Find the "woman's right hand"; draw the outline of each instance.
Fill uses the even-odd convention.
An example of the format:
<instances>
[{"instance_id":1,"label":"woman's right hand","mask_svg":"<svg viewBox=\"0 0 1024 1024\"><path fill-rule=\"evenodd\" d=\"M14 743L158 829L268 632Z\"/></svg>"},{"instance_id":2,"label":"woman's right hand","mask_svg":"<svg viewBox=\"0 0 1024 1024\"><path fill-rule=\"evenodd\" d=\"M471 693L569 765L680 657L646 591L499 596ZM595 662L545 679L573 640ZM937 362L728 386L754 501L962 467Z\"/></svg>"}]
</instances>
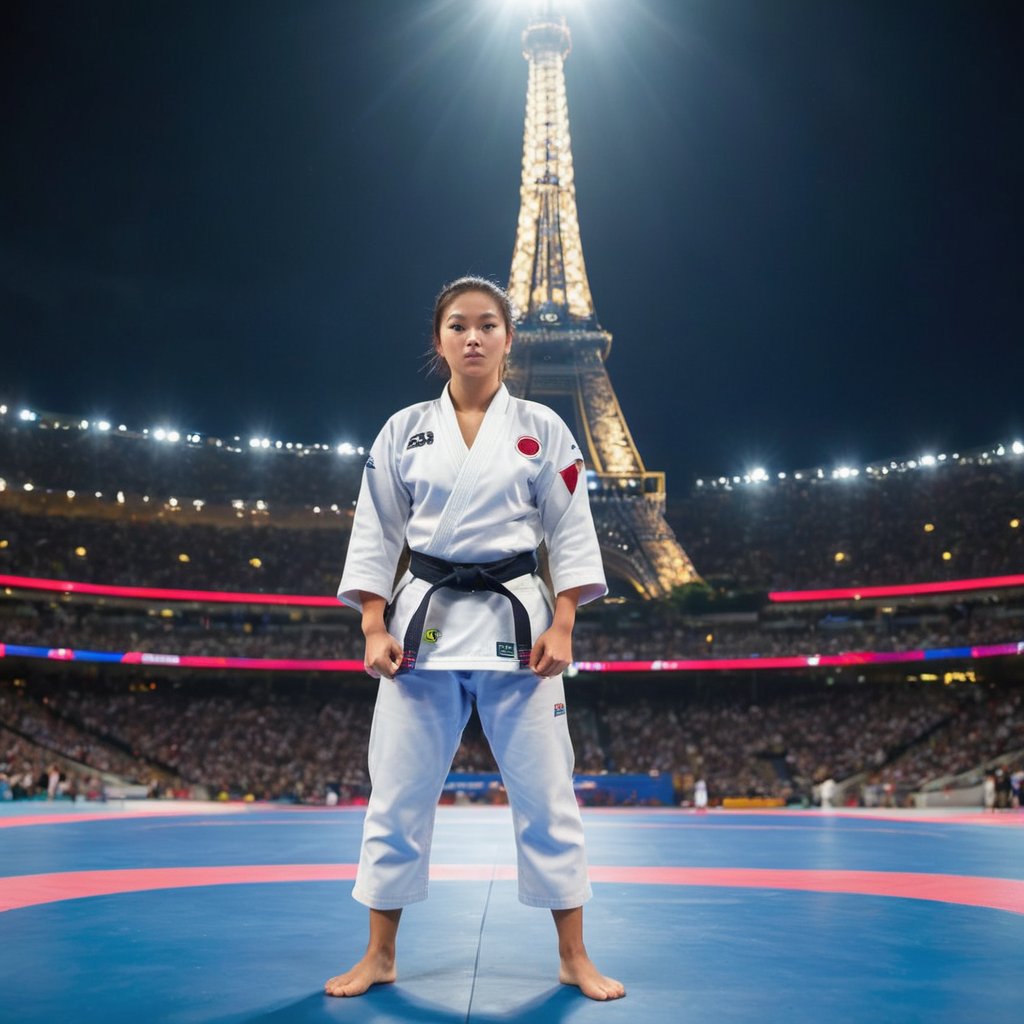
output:
<instances>
[{"instance_id":1,"label":"woman's right hand","mask_svg":"<svg viewBox=\"0 0 1024 1024\"><path fill-rule=\"evenodd\" d=\"M371 677L377 679L384 677L392 680L402 663L402 648L397 640L383 628L366 633L365 642L364 668Z\"/></svg>"}]
</instances>

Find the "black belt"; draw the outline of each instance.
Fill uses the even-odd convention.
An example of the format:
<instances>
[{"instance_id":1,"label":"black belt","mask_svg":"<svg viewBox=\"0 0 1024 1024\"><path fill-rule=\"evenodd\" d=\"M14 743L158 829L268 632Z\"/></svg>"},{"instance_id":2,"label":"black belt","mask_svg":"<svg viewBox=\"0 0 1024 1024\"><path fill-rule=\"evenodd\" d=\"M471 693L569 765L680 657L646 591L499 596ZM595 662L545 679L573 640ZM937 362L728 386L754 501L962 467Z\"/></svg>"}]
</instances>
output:
<instances>
[{"instance_id":1,"label":"black belt","mask_svg":"<svg viewBox=\"0 0 1024 1024\"><path fill-rule=\"evenodd\" d=\"M410 572L416 577L432 583L412 616L404 637L403 658L399 671L412 670L415 666L431 597L437 590L445 588L469 592L485 591L504 595L511 604L514 622L516 651L520 668L528 668L532 650L532 637L529 613L518 597L503 585L507 581L535 572L538 566L535 552L525 552L496 562L469 564L452 563L411 550Z\"/></svg>"}]
</instances>

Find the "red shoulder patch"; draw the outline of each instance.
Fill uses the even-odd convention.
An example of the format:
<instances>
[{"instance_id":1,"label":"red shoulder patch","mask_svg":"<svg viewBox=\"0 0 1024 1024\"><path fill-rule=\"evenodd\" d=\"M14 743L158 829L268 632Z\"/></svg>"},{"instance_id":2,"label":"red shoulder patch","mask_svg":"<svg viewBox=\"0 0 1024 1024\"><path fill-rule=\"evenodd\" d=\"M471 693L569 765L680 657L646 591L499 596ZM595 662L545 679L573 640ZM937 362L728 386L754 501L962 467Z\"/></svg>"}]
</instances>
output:
<instances>
[{"instance_id":1,"label":"red shoulder patch","mask_svg":"<svg viewBox=\"0 0 1024 1024\"><path fill-rule=\"evenodd\" d=\"M574 493L579 479L579 463L575 461L568 466L560 471L560 475L569 491L571 495Z\"/></svg>"}]
</instances>

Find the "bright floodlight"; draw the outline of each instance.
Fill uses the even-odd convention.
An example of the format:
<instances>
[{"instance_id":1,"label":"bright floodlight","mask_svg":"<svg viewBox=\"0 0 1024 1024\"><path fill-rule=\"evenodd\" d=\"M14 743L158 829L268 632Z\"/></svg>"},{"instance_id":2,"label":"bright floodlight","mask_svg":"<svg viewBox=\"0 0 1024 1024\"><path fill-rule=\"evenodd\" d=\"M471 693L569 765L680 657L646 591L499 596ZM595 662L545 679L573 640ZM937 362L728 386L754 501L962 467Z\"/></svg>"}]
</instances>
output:
<instances>
[{"instance_id":1,"label":"bright floodlight","mask_svg":"<svg viewBox=\"0 0 1024 1024\"><path fill-rule=\"evenodd\" d=\"M755 467L750 473L751 480L755 482L763 482L768 480L768 472L762 467Z\"/></svg>"},{"instance_id":2,"label":"bright floodlight","mask_svg":"<svg viewBox=\"0 0 1024 1024\"><path fill-rule=\"evenodd\" d=\"M1012 450L1014 454L1019 455L1024 454L1024 443L1019 440L1015 440L1012 445Z\"/></svg>"},{"instance_id":3,"label":"bright floodlight","mask_svg":"<svg viewBox=\"0 0 1024 1024\"><path fill-rule=\"evenodd\" d=\"M22 409L19 414L20 419L27 422L33 422L37 420L37 414L32 411L27 409Z\"/></svg>"}]
</instances>

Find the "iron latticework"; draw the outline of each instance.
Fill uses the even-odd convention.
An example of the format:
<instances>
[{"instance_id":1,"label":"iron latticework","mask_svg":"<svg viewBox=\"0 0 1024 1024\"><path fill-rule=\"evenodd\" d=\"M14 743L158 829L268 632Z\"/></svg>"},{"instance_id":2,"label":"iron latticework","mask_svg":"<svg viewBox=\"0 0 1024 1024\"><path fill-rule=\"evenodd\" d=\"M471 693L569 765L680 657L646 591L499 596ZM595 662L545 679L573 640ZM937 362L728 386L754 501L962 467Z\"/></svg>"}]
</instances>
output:
<instances>
[{"instance_id":1,"label":"iron latticework","mask_svg":"<svg viewBox=\"0 0 1024 1024\"><path fill-rule=\"evenodd\" d=\"M572 40L565 20L544 3L523 34L523 53L529 65L522 171L521 201L509 289L521 317L507 382L513 392L526 398L567 397L572 401L579 435L589 454L592 506L607 570L629 581L645 597L664 597L676 586L699 578L664 517L665 473L647 471L630 432L605 367L613 338L597 321L585 268L577 214L563 64Z\"/></svg>"}]
</instances>

